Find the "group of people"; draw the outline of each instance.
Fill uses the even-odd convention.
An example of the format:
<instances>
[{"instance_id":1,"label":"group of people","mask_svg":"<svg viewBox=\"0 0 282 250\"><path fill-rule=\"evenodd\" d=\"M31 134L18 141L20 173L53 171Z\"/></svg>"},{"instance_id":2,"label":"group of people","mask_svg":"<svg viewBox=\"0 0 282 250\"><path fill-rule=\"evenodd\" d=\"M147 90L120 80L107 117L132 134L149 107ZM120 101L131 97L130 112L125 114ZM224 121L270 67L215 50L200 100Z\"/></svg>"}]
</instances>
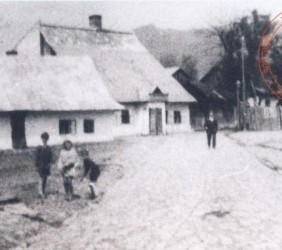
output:
<instances>
[{"instance_id":1,"label":"group of people","mask_svg":"<svg viewBox=\"0 0 282 250\"><path fill-rule=\"evenodd\" d=\"M61 149L57 163L57 166L62 176L64 189L65 189L65 197L67 201L72 201L74 193L73 186L73 181L75 177L79 176L78 173L82 166L84 170L82 174L80 174L81 178L80 179L82 182L85 177L88 177L89 181L90 194L90 198L94 199L97 193L97 188L95 184L100 174L100 169L98 165L89 157L89 152L86 150L82 150L79 155L76 150L73 144L70 140L65 140ZM54 159L51 147L48 146L49 135L46 131L41 135L42 145L38 146L36 152L36 168L40 178L39 181L39 196L43 198L47 198L46 188L47 180L51 173L51 166L53 165Z\"/></svg>"},{"instance_id":2,"label":"group of people","mask_svg":"<svg viewBox=\"0 0 282 250\"><path fill-rule=\"evenodd\" d=\"M70 140L65 140L58 159L57 165L63 179L63 183L65 191L67 201L72 200L74 192L73 189L73 180L77 175L77 170L81 168L79 167L83 165L84 171L82 175L81 182L87 175L89 179L90 198L94 199L97 193L97 188L95 184L100 174L100 170L98 165L94 161L89 158L89 152L86 150L81 151L80 154L81 158L79 156L73 144ZM47 179L51 172L51 167L53 163L53 154L51 149L48 145L49 135L46 131L41 135L42 145L38 147L36 153L36 164L37 171L40 177L39 182L39 193L40 197L45 198L47 197L46 188ZM212 148L216 148L216 135L218 128L218 124L216 119L215 121L213 114L211 113L208 120L205 123L204 127L206 131L207 135L207 141L209 149L212 143ZM83 161L81 161L82 157Z\"/></svg>"}]
</instances>

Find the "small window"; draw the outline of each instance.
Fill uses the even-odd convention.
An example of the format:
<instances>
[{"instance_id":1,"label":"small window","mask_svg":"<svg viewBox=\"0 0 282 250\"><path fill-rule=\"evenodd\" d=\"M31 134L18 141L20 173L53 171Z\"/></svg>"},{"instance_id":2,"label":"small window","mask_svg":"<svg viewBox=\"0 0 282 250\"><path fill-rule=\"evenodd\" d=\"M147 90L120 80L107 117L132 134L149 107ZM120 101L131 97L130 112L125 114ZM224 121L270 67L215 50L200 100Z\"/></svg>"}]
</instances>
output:
<instances>
[{"instance_id":1,"label":"small window","mask_svg":"<svg viewBox=\"0 0 282 250\"><path fill-rule=\"evenodd\" d=\"M84 133L94 133L94 120L92 119L85 119L84 122Z\"/></svg>"},{"instance_id":2,"label":"small window","mask_svg":"<svg viewBox=\"0 0 282 250\"><path fill-rule=\"evenodd\" d=\"M130 117L129 110L122 110L121 116L122 124L129 124L130 122Z\"/></svg>"},{"instance_id":3,"label":"small window","mask_svg":"<svg viewBox=\"0 0 282 250\"><path fill-rule=\"evenodd\" d=\"M59 121L59 134L75 134L76 132L76 120L70 120L64 119Z\"/></svg>"},{"instance_id":4,"label":"small window","mask_svg":"<svg viewBox=\"0 0 282 250\"><path fill-rule=\"evenodd\" d=\"M265 105L266 107L270 107L271 101L270 103L270 99L266 98L268 99L265 99Z\"/></svg>"},{"instance_id":5,"label":"small window","mask_svg":"<svg viewBox=\"0 0 282 250\"><path fill-rule=\"evenodd\" d=\"M166 124L168 124L168 116L169 114L167 109L166 112L166 118L165 116L166 120Z\"/></svg>"},{"instance_id":6,"label":"small window","mask_svg":"<svg viewBox=\"0 0 282 250\"><path fill-rule=\"evenodd\" d=\"M174 123L176 124L180 124L181 122L181 112L179 111L174 111Z\"/></svg>"}]
</instances>

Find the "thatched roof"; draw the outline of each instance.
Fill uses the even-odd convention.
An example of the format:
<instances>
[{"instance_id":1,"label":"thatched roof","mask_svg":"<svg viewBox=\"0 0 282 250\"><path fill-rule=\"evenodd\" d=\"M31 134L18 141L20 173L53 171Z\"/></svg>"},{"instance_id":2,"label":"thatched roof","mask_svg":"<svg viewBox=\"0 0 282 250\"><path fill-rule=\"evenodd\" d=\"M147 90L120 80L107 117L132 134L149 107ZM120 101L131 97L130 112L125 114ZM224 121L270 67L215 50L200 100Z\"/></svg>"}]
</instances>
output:
<instances>
[{"instance_id":1,"label":"thatched roof","mask_svg":"<svg viewBox=\"0 0 282 250\"><path fill-rule=\"evenodd\" d=\"M191 102L195 101L193 97L183 89L181 85L165 72L165 70L162 66L143 46L134 34L121 32L115 32L107 30L96 30L89 28L81 28L44 24L40 24L39 29L45 41L55 52L57 56L72 55L79 56L84 55L88 55L92 58L99 73L110 93L117 101L122 103L131 102L143 102L148 101L151 93L158 87L163 93L168 94L168 102Z\"/></svg>"},{"instance_id":2,"label":"thatched roof","mask_svg":"<svg viewBox=\"0 0 282 250\"><path fill-rule=\"evenodd\" d=\"M95 68L92 60L88 57L32 57L10 56L0 58L0 111L30 110L31 111L60 111L83 110L115 110L122 109L122 106L113 99L108 92Z\"/></svg>"},{"instance_id":3,"label":"thatched roof","mask_svg":"<svg viewBox=\"0 0 282 250\"><path fill-rule=\"evenodd\" d=\"M98 51L95 53L96 57L95 63L99 72L101 72L104 79L110 91L115 99L122 102L148 101L150 94L158 87L163 94L168 94L168 102L194 102L195 100L178 82L166 73L164 69L153 57L153 56L146 52L142 53L138 53L130 51L125 52L113 51Z\"/></svg>"}]
</instances>

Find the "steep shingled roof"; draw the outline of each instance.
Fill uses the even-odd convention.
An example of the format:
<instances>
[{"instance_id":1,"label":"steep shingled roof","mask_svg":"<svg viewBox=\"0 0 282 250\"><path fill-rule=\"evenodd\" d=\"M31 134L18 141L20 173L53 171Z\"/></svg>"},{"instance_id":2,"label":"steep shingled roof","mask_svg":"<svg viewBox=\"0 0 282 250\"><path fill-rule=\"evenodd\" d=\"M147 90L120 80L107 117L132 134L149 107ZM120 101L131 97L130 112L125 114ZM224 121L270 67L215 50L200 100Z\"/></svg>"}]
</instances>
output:
<instances>
[{"instance_id":1,"label":"steep shingled roof","mask_svg":"<svg viewBox=\"0 0 282 250\"><path fill-rule=\"evenodd\" d=\"M67 47L72 46L74 50L79 48L83 48L83 46L88 46L97 47L97 46L101 49L119 50L123 50L146 51L144 47L139 43L137 38L134 34L125 32L118 32L107 30L98 30L91 28L85 28L47 24L40 23L39 25L40 31L50 46L54 45L58 48Z\"/></svg>"},{"instance_id":2,"label":"steep shingled roof","mask_svg":"<svg viewBox=\"0 0 282 250\"><path fill-rule=\"evenodd\" d=\"M179 68L175 71L174 69L170 68L169 72L174 72L172 75L195 99L200 102L207 102L208 99L210 99L228 102L230 101L232 102L236 102L236 95L227 90L221 89L216 89L209 85L210 84L205 84L201 82L193 82L190 77L183 69Z\"/></svg>"},{"instance_id":3,"label":"steep shingled roof","mask_svg":"<svg viewBox=\"0 0 282 250\"><path fill-rule=\"evenodd\" d=\"M166 74L165 70L159 62L144 48L135 35L130 33L116 32L105 30L96 30L89 28L82 28L61 26L44 24L40 24L40 31L46 42L56 53L57 56L69 55L74 56L89 55L93 60L100 75L107 87L111 95L119 102L140 102L149 100L149 94L158 86L164 94L168 94L168 102L193 102L196 100L188 93L187 93L181 85L171 77Z\"/></svg>"},{"instance_id":4,"label":"steep shingled roof","mask_svg":"<svg viewBox=\"0 0 282 250\"><path fill-rule=\"evenodd\" d=\"M14 56L12 57L4 57L0 58L0 101L0 111L10 111L19 110L40 111L44 110L53 111L90 110L116 110L124 108L114 100L108 92L95 68L92 60L88 57L30 57Z\"/></svg>"}]
</instances>

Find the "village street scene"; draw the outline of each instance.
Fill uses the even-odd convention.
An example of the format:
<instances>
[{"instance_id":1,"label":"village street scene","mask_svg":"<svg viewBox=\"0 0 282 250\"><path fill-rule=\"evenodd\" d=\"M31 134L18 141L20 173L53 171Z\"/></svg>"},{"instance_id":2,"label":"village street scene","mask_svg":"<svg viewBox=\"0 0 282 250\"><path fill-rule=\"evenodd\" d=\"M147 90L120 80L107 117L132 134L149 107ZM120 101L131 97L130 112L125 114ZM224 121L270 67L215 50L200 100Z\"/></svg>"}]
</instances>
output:
<instances>
[{"instance_id":1,"label":"village street scene","mask_svg":"<svg viewBox=\"0 0 282 250\"><path fill-rule=\"evenodd\" d=\"M113 1L71 2L0 2L0 9L0 201L0 249L69 250L141 250L146 249L221 250L282 250L282 83L282 39L280 27L282 15L277 2L235 1L228 2L207 0L194 1L137 1L125 2Z\"/></svg>"}]
</instances>

